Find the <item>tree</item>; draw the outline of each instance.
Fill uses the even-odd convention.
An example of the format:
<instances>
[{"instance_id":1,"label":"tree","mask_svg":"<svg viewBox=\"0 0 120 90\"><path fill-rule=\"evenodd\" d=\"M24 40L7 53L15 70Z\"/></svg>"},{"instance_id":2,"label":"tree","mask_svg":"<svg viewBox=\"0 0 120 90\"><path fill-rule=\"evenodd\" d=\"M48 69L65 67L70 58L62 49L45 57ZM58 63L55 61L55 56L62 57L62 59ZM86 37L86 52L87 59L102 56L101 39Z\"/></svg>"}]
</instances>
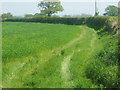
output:
<instances>
[{"instance_id":1,"label":"tree","mask_svg":"<svg viewBox=\"0 0 120 90\"><path fill-rule=\"evenodd\" d=\"M118 11L120 10L120 8L117 7L112 5L110 5L105 9L105 13L102 15L107 16L119 16L120 15Z\"/></svg>"},{"instance_id":2,"label":"tree","mask_svg":"<svg viewBox=\"0 0 120 90\"><path fill-rule=\"evenodd\" d=\"M35 13L34 16L37 17L35 16L39 17L37 16L41 17L45 17L47 15L40 13Z\"/></svg>"},{"instance_id":3,"label":"tree","mask_svg":"<svg viewBox=\"0 0 120 90\"><path fill-rule=\"evenodd\" d=\"M98 10L95 14L95 16L99 16L99 13Z\"/></svg>"},{"instance_id":4,"label":"tree","mask_svg":"<svg viewBox=\"0 0 120 90\"><path fill-rule=\"evenodd\" d=\"M63 17L73 17L70 15L63 15Z\"/></svg>"},{"instance_id":5,"label":"tree","mask_svg":"<svg viewBox=\"0 0 120 90\"><path fill-rule=\"evenodd\" d=\"M84 13L82 13L81 16L85 16L83 17L88 16L92 16L92 15Z\"/></svg>"},{"instance_id":6,"label":"tree","mask_svg":"<svg viewBox=\"0 0 120 90\"><path fill-rule=\"evenodd\" d=\"M3 13L1 16L2 19L5 19L13 17L14 16L10 13Z\"/></svg>"},{"instance_id":7,"label":"tree","mask_svg":"<svg viewBox=\"0 0 120 90\"><path fill-rule=\"evenodd\" d=\"M42 14L44 14L50 16L55 13L59 13L57 12L62 11L64 10L60 2L61 1L46 0L48 1L45 0L41 1L38 5L38 6L40 9Z\"/></svg>"},{"instance_id":8,"label":"tree","mask_svg":"<svg viewBox=\"0 0 120 90\"><path fill-rule=\"evenodd\" d=\"M33 17L33 15L31 14L26 14L25 17Z\"/></svg>"}]
</instances>

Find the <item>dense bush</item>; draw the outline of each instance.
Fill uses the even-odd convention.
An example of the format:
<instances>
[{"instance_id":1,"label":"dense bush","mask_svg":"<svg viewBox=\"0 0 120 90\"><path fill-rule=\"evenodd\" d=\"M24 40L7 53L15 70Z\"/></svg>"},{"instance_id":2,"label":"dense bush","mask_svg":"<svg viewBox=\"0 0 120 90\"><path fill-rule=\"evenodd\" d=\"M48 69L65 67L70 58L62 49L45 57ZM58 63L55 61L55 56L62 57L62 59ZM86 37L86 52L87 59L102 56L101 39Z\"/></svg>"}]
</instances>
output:
<instances>
[{"instance_id":1,"label":"dense bush","mask_svg":"<svg viewBox=\"0 0 120 90\"><path fill-rule=\"evenodd\" d=\"M99 29L103 27L103 25L104 27L108 19L109 18L104 17L89 17L88 19L87 17L86 23L87 25L98 30Z\"/></svg>"},{"instance_id":2,"label":"dense bush","mask_svg":"<svg viewBox=\"0 0 120 90\"><path fill-rule=\"evenodd\" d=\"M91 79L92 81L100 86L102 85L103 87L112 88L116 88L120 87L119 78L119 70L118 72L119 67L118 54L119 56L118 49L118 42L117 38L119 37L116 36L113 36L109 37L106 38L104 37L103 36L104 40L102 40L104 43L104 49L97 53L92 57L91 57L87 66L86 73L86 77Z\"/></svg>"}]
</instances>

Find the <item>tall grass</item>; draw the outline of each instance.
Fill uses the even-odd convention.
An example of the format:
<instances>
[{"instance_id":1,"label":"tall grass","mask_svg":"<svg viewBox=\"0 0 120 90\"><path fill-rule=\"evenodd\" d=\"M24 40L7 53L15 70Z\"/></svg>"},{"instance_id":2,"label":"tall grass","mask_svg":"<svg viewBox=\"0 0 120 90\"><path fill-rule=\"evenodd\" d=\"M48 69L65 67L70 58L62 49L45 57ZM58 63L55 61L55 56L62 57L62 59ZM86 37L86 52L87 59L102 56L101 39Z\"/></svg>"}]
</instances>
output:
<instances>
[{"instance_id":1,"label":"tall grass","mask_svg":"<svg viewBox=\"0 0 120 90\"><path fill-rule=\"evenodd\" d=\"M14 60L14 58L16 58L25 57L30 55L34 55L39 52L40 54L40 52L48 50L52 50L53 48L58 47L66 43L77 36L77 34L81 32L77 26L70 26L58 24L57 25L51 24L32 23L16 23L6 22L4 23L3 24L3 35L2 33L3 41L3 61L5 62L9 60L10 59ZM59 29L56 29L57 28Z\"/></svg>"}]
</instances>

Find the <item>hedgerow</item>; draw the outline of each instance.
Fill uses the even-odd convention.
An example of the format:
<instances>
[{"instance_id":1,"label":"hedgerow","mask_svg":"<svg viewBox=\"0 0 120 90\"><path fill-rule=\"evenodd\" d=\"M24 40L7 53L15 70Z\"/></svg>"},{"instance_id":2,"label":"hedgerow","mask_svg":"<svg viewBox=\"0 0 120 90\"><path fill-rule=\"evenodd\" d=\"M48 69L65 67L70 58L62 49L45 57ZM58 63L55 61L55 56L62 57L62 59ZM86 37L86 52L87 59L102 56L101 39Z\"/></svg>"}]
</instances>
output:
<instances>
[{"instance_id":1,"label":"hedgerow","mask_svg":"<svg viewBox=\"0 0 120 90\"><path fill-rule=\"evenodd\" d=\"M98 30L103 29L101 30L106 31L108 30L113 32L114 30L112 29L118 29L119 27L118 28L117 24L115 28L111 28L112 22L117 21L115 22L119 22L116 20L119 18L115 17L107 16L102 16L88 17L83 17L79 18L75 17L76 18L71 17L67 18L69 17L55 17L41 16L38 16L34 17L29 17L15 18L10 18L3 21L18 22L33 22L48 23L62 24L75 25L82 25L84 24L89 26L90 27L96 29L94 30Z\"/></svg>"},{"instance_id":2,"label":"hedgerow","mask_svg":"<svg viewBox=\"0 0 120 90\"><path fill-rule=\"evenodd\" d=\"M85 73L86 71L86 77L89 78L99 86L103 85L103 87L112 88L116 88L120 87L119 76L119 61L118 56L119 58L120 53L118 53L118 45L117 47L118 42L117 38L119 37L116 36L105 36L101 39L104 43L104 48L102 49L105 49L95 54L94 55L94 56L89 59L89 64L88 62L87 67Z\"/></svg>"}]
</instances>

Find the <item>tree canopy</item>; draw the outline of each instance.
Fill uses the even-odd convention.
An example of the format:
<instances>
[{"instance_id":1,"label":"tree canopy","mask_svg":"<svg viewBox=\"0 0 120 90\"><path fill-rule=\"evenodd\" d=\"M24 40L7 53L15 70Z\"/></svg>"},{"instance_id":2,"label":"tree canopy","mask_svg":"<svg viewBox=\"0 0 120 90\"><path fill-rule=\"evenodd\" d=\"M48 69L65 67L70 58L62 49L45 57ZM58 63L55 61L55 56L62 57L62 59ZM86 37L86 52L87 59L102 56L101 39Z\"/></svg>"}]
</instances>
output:
<instances>
[{"instance_id":1,"label":"tree canopy","mask_svg":"<svg viewBox=\"0 0 120 90\"><path fill-rule=\"evenodd\" d=\"M38 6L40 9L41 13L46 15L50 16L55 13L59 13L57 12L62 11L64 10L60 2L60 1L49 0L45 1L47 0L45 0L41 1L38 5Z\"/></svg>"},{"instance_id":2,"label":"tree canopy","mask_svg":"<svg viewBox=\"0 0 120 90\"><path fill-rule=\"evenodd\" d=\"M3 13L1 16L2 19L5 19L13 17L14 16L10 13Z\"/></svg>"},{"instance_id":3,"label":"tree canopy","mask_svg":"<svg viewBox=\"0 0 120 90\"><path fill-rule=\"evenodd\" d=\"M109 5L105 10L105 13L102 15L107 16L120 16L120 13L119 15L120 12L119 12L120 8L113 5Z\"/></svg>"}]
</instances>

